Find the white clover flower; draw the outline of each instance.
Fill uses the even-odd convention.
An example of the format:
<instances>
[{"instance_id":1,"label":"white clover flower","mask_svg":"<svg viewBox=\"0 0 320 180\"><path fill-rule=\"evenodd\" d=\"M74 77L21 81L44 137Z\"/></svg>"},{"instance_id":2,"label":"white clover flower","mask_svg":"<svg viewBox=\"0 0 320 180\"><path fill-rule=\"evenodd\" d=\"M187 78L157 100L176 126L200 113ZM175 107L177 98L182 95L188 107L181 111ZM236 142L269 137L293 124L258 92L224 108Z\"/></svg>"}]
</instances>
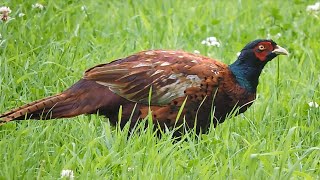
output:
<instances>
[{"instance_id":1,"label":"white clover flower","mask_svg":"<svg viewBox=\"0 0 320 180\"><path fill-rule=\"evenodd\" d=\"M319 106L320 105L316 103L318 102L314 102L312 101L308 103L309 107L312 108L318 108Z\"/></svg>"},{"instance_id":2,"label":"white clover flower","mask_svg":"<svg viewBox=\"0 0 320 180\"><path fill-rule=\"evenodd\" d=\"M9 18L9 13L11 13L11 9L9 7L3 6L4 7L0 7L0 19L3 21L7 21L10 17Z\"/></svg>"},{"instance_id":3,"label":"white clover flower","mask_svg":"<svg viewBox=\"0 0 320 180\"><path fill-rule=\"evenodd\" d=\"M0 12L1 14L8 13L8 14L11 13L11 9L9 7L3 6L4 7L0 7Z\"/></svg>"},{"instance_id":4,"label":"white clover flower","mask_svg":"<svg viewBox=\"0 0 320 180\"><path fill-rule=\"evenodd\" d=\"M32 8L34 9L38 9L43 10L44 8L44 6L42 4L38 3L34 4L32 4Z\"/></svg>"},{"instance_id":5,"label":"white clover flower","mask_svg":"<svg viewBox=\"0 0 320 180\"><path fill-rule=\"evenodd\" d=\"M196 54L200 54L200 51L196 50L194 50L195 55Z\"/></svg>"},{"instance_id":6,"label":"white clover flower","mask_svg":"<svg viewBox=\"0 0 320 180\"><path fill-rule=\"evenodd\" d=\"M213 46L220 47L221 43L220 45L220 41L219 43L216 37L209 37L207 38L200 43L208 46Z\"/></svg>"},{"instance_id":7,"label":"white clover flower","mask_svg":"<svg viewBox=\"0 0 320 180\"><path fill-rule=\"evenodd\" d=\"M306 9L307 11L311 12L312 11L317 12L315 11L320 11L320 2L317 2L313 5L308 5Z\"/></svg>"},{"instance_id":8,"label":"white clover flower","mask_svg":"<svg viewBox=\"0 0 320 180\"><path fill-rule=\"evenodd\" d=\"M26 15L25 14L21 12L21 13L18 14L18 17L22 17Z\"/></svg>"},{"instance_id":9,"label":"white clover flower","mask_svg":"<svg viewBox=\"0 0 320 180\"><path fill-rule=\"evenodd\" d=\"M74 179L74 175L72 170L62 170L61 173L61 178L70 178L68 179L72 180Z\"/></svg>"}]
</instances>

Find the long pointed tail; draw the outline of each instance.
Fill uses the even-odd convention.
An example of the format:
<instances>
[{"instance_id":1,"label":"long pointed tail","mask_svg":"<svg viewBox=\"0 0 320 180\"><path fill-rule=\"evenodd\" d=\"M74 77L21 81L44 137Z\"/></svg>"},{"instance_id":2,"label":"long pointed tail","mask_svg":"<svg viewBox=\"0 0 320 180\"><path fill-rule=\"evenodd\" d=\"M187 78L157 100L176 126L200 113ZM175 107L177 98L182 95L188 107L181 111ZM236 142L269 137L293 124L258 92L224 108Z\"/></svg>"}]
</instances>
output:
<instances>
[{"instance_id":1,"label":"long pointed tail","mask_svg":"<svg viewBox=\"0 0 320 180\"><path fill-rule=\"evenodd\" d=\"M28 119L32 118L33 119L45 119L58 118L62 116L61 112L60 110L60 114L57 110L58 109L65 109L66 103L67 98L68 100L68 95L64 94L60 94L56 95L39 100L27 104L12 110L0 115L1 120L0 122L8 122L14 120L21 120L26 118Z\"/></svg>"},{"instance_id":2,"label":"long pointed tail","mask_svg":"<svg viewBox=\"0 0 320 180\"><path fill-rule=\"evenodd\" d=\"M99 108L107 105L110 96L110 92L107 88L100 85L94 82L86 80L81 80L64 92L59 94L35 101L9 111L5 113L0 115L0 125L7 122L15 120L34 119L52 119L69 117L73 117L82 114L96 113Z\"/></svg>"}]
</instances>

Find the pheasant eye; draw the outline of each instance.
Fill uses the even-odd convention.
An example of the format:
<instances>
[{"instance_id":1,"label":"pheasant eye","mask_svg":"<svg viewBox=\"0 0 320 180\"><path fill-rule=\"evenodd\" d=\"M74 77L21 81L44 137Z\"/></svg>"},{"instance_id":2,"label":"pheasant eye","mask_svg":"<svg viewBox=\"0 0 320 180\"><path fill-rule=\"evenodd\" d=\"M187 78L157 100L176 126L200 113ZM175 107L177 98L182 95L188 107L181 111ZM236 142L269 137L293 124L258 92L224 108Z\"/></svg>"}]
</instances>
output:
<instances>
[{"instance_id":1,"label":"pheasant eye","mask_svg":"<svg viewBox=\"0 0 320 180\"><path fill-rule=\"evenodd\" d=\"M261 45L259 45L258 47L259 51L260 49L261 51L266 49L265 46Z\"/></svg>"}]
</instances>

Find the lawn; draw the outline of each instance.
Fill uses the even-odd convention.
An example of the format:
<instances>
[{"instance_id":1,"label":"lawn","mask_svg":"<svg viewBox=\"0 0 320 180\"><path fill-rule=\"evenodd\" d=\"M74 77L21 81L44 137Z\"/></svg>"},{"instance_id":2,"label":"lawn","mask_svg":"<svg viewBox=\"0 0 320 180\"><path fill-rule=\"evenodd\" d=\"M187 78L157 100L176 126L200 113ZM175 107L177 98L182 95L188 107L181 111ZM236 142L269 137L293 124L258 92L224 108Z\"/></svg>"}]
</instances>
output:
<instances>
[{"instance_id":1,"label":"lawn","mask_svg":"<svg viewBox=\"0 0 320 180\"><path fill-rule=\"evenodd\" d=\"M236 117L230 117L226 122L198 137L192 132L185 134L180 141L174 142L169 131L160 138L155 137L151 129L135 133L128 138L128 129L121 130L110 125L107 119L94 115L60 120L11 122L0 127L0 179L60 179L62 170L72 170L76 179L316 179L320 179L320 107L309 107L308 102L320 103L320 40L319 26L320 20L320 13L306 11L307 6L315 3L315 1L290 0L278 1L233 0L227 1L203 0L165 1L134 0L122 1L115 0L75 1L36 1L11 0L0 3L0 6L8 6L12 11L9 20L0 24L0 113L28 102L61 92L81 78L85 70L97 64L104 63L145 49L181 49L191 52L198 51L202 54L229 64L236 59L237 54L246 43L257 38L271 38L290 52L290 56L277 58L266 66L260 78L257 100L247 112ZM201 41L213 35L221 43L220 47L202 45ZM35 6L40 2L44 7Z\"/></svg>"}]
</instances>

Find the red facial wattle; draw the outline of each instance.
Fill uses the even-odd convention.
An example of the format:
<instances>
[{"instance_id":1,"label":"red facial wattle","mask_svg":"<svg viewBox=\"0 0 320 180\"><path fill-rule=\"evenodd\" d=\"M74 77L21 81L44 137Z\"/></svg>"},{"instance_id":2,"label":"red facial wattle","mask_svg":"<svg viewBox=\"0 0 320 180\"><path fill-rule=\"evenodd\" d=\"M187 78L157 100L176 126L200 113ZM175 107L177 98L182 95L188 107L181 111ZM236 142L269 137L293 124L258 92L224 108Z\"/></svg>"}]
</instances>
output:
<instances>
[{"instance_id":1,"label":"red facial wattle","mask_svg":"<svg viewBox=\"0 0 320 180\"><path fill-rule=\"evenodd\" d=\"M265 61L266 60L269 53L274 49L271 43L272 42L262 42L260 43L253 49L256 57L261 61Z\"/></svg>"}]
</instances>

